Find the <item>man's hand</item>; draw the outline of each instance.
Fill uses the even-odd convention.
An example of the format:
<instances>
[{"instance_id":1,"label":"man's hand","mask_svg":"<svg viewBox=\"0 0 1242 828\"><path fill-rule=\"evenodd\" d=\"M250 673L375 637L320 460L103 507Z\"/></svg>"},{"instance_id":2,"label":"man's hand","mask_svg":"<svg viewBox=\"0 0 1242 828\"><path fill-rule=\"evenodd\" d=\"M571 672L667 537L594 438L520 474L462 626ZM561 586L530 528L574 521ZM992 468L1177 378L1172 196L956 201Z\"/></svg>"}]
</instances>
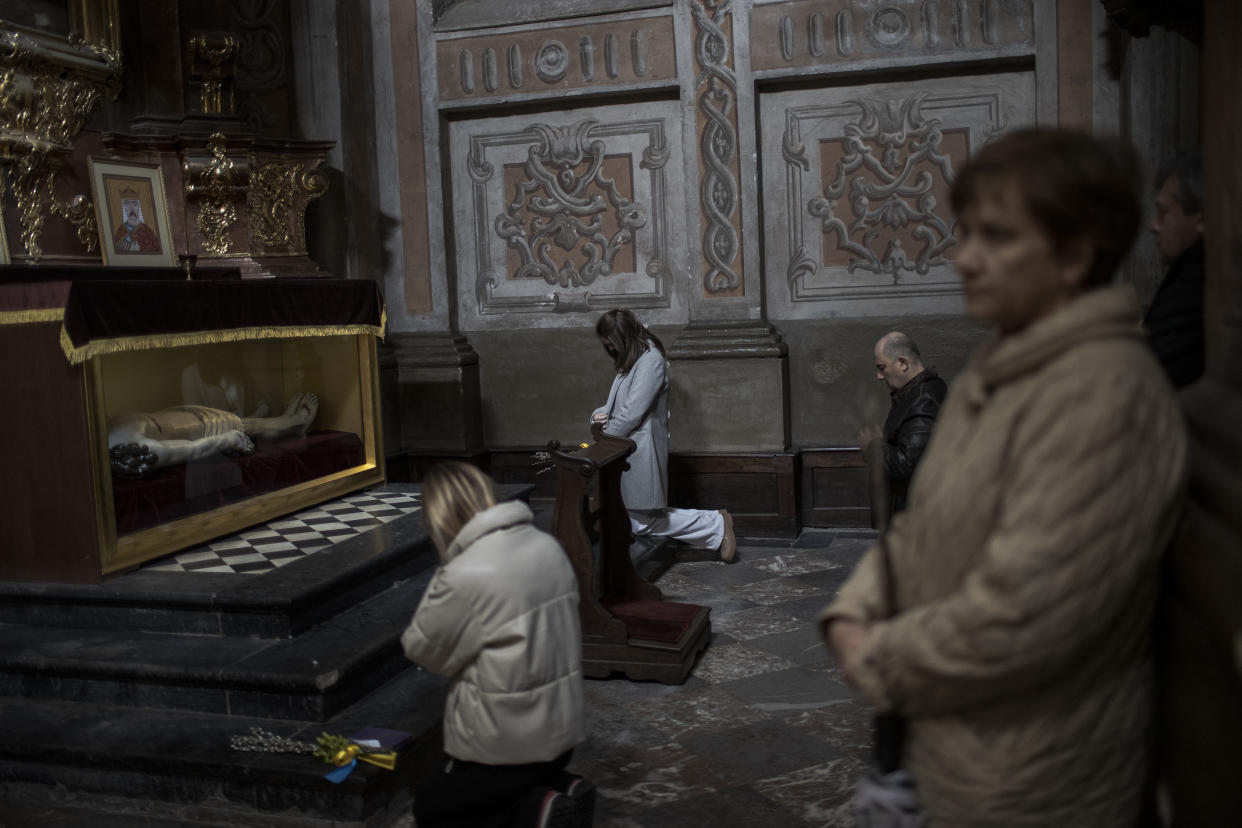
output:
<instances>
[{"instance_id":1,"label":"man's hand","mask_svg":"<svg viewBox=\"0 0 1242 828\"><path fill-rule=\"evenodd\" d=\"M882 430L876 426L871 425L863 427L858 433L857 436L861 451L866 455L872 443L882 437Z\"/></svg>"},{"instance_id":2,"label":"man's hand","mask_svg":"<svg viewBox=\"0 0 1242 828\"><path fill-rule=\"evenodd\" d=\"M598 423L602 424L606 423L608 418L606 413L602 412L594 414L592 420L594 423Z\"/></svg>"},{"instance_id":3,"label":"man's hand","mask_svg":"<svg viewBox=\"0 0 1242 828\"><path fill-rule=\"evenodd\" d=\"M856 674L862 651L868 635L868 626L858 622L838 618L830 621L821 631L830 650L835 656L847 682L852 686L857 687Z\"/></svg>"}]
</instances>

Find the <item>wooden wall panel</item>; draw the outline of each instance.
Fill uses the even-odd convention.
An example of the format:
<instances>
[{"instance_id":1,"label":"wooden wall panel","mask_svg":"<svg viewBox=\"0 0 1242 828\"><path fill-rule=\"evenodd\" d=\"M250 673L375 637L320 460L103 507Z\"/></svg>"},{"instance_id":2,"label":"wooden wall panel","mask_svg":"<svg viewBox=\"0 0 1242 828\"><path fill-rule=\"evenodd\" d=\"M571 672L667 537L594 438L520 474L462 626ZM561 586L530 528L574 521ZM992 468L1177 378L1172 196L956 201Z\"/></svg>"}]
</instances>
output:
<instances>
[{"instance_id":1,"label":"wooden wall panel","mask_svg":"<svg viewBox=\"0 0 1242 828\"><path fill-rule=\"evenodd\" d=\"M861 453L856 449L803 450L801 455L802 525L818 527L869 527L871 523L867 467Z\"/></svg>"}]
</instances>

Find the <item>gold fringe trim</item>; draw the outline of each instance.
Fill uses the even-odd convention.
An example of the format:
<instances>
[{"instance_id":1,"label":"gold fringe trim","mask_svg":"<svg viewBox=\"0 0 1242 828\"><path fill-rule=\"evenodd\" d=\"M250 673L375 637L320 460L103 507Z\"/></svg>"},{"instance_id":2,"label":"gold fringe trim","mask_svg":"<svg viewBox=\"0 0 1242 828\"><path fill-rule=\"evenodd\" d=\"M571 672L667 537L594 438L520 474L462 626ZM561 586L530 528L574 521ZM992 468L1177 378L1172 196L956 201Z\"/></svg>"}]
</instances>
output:
<instances>
[{"instance_id":1,"label":"gold fringe trim","mask_svg":"<svg viewBox=\"0 0 1242 828\"><path fill-rule=\"evenodd\" d=\"M213 331L202 331L100 339L92 341L81 347L75 347L63 326L60 333L60 344L70 364L77 365L98 356L116 353L265 339L280 339L367 334L382 337L384 329L382 317L380 326L366 325L263 327L238 328Z\"/></svg>"},{"instance_id":2,"label":"gold fringe trim","mask_svg":"<svg viewBox=\"0 0 1242 828\"><path fill-rule=\"evenodd\" d=\"M381 340L385 339L388 320L386 305L381 305L381 317L378 336Z\"/></svg>"},{"instance_id":3,"label":"gold fringe trim","mask_svg":"<svg viewBox=\"0 0 1242 828\"><path fill-rule=\"evenodd\" d=\"M0 311L0 325L17 324L26 324L48 322L58 322L63 321L64 313L64 308L46 308L42 309L32 309L17 311Z\"/></svg>"}]
</instances>

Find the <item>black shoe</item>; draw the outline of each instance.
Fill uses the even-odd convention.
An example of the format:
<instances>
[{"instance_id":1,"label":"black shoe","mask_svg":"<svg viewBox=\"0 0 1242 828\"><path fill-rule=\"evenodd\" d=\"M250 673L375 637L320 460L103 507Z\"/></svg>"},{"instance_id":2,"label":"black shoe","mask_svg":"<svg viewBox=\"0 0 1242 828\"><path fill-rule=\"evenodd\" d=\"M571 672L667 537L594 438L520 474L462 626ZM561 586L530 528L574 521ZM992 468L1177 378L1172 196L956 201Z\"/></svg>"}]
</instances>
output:
<instances>
[{"instance_id":1,"label":"black shoe","mask_svg":"<svg viewBox=\"0 0 1242 828\"><path fill-rule=\"evenodd\" d=\"M555 787L573 802L574 810L573 828L592 828L596 794L596 786L591 782L578 775L562 772L556 782Z\"/></svg>"}]
</instances>

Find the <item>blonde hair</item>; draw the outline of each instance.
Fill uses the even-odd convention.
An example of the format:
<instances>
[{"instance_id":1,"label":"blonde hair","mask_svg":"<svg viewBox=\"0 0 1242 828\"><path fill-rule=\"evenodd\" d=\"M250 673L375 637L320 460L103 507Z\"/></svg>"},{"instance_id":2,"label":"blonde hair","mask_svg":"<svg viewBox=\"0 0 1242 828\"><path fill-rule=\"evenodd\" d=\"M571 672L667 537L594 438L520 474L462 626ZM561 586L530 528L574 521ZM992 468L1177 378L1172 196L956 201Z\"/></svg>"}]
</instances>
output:
<instances>
[{"instance_id":1,"label":"blonde hair","mask_svg":"<svg viewBox=\"0 0 1242 828\"><path fill-rule=\"evenodd\" d=\"M425 527L438 551L442 564L448 562L448 549L460 531L474 515L495 505L497 501L494 484L489 476L473 465L456 461L450 461L434 465L424 477L422 485L423 517Z\"/></svg>"}]
</instances>

